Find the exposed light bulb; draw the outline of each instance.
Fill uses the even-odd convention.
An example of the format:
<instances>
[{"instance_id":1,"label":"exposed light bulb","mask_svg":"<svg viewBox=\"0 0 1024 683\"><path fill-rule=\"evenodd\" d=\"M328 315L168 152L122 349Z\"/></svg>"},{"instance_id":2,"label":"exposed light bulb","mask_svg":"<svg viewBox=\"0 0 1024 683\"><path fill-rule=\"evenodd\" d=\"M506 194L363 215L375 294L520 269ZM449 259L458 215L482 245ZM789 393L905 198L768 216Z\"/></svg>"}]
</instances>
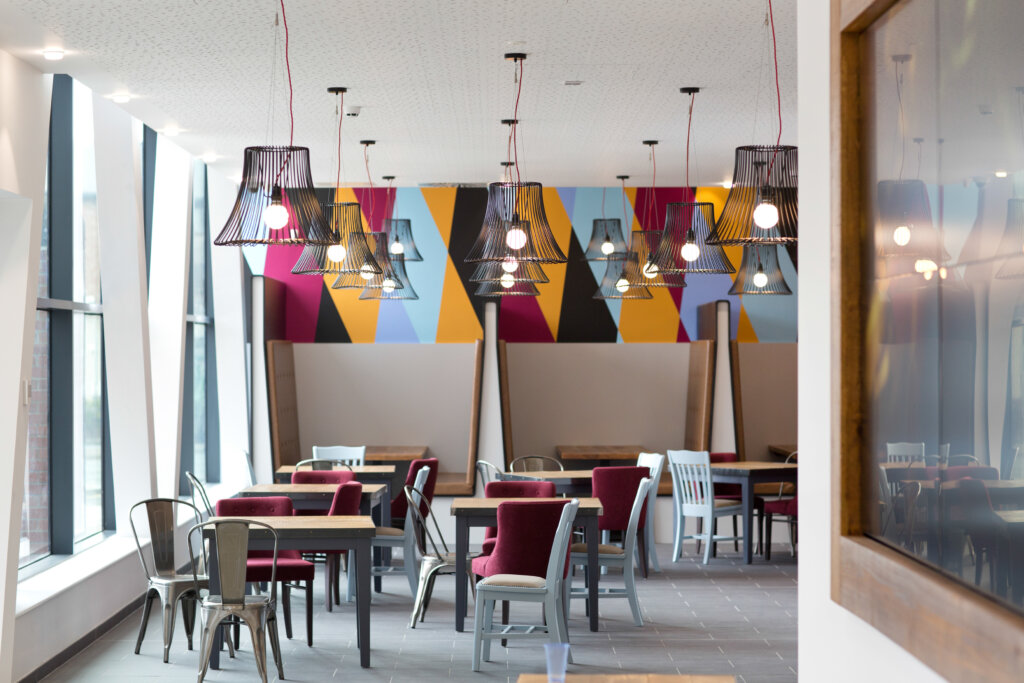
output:
<instances>
[{"instance_id":1,"label":"exposed light bulb","mask_svg":"<svg viewBox=\"0 0 1024 683\"><path fill-rule=\"evenodd\" d=\"M396 255L400 255L404 254L404 246L401 242L396 240L391 244L389 249L391 254Z\"/></svg>"},{"instance_id":2,"label":"exposed light bulb","mask_svg":"<svg viewBox=\"0 0 1024 683\"><path fill-rule=\"evenodd\" d=\"M60 48L47 48L42 51L42 55L46 61L58 61L63 59L65 55L65 51Z\"/></svg>"},{"instance_id":3,"label":"exposed light bulb","mask_svg":"<svg viewBox=\"0 0 1024 683\"><path fill-rule=\"evenodd\" d=\"M283 204L283 194L280 186L274 186L271 193L271 203L262 211L262 219L269 229L274 230L279 230L285 227L289 220L289 214L287 209Z\"/></svg>"},{"instance_id":4,"label":"exposed light bulb","mask_svg":"<svg viewBox=\"0 0 1024 683\"><path fill-rule=\"evenodd\" d=\"M389 294L395 291L396 287L396 283L392 278L388 278L383 281L382 286L382 292Z\"/></svg>"},{"instance_id":5,"label":"exposed light bulb","mask_svg":"<svg viewBox=\"0 0 1024 683\"><path fill-rule=\"evenodd\" d=\"M527 233L520 227L518 223L514 223L507 233L506 240L508 247L514 250L518 250L524 247L527 241Z\"/></svg>"},{"instance_id":6,"label":"exposed light bulb","mask_svg":"<svg viewBox=\"0 0 1024 683\"><path fill-rule=\"evenodd\" d=\"M694 262L700 255L700 248L693 241L689 240L681 247L680 254L683 259L688 262Z\"/></svg>"},{"instance_id":7,"label":"exposed light bulb","mask_svg":"<svg viewBox=\"0 0 1024 683\"><path fill-rule=\"evenodd\" d=\"M938 271L940 278L944 280L945 279L947 278L948 272L946 267L940 267Z\"/></svg>"},{"instance_id":8,"label":"exposed light bulb","mask_svg":"<svg viewBox=\"0 0 1024 683\"><path fill-rule=\"evenodd\" d=\"M933 271L928 270L930 271L927 271L923 272L923 276L926 281L930 281L931 280L933 275Z\"/></svg>"},{"instance_id":9,"label":"exposed light bulb","mask_svg":"<svg viewBox=\"0 0 1024 683\"><path fill-rule=\"evenodd\" d=\"M1007 171L999 170L1001 171L995 171L994 174L996 178L1005 178L1009 175Z\"/></svg>"},{"instance_id":10,"label":"exposed light bulb","mask_svg":"<svg viewBox=\"0 0 1024 683\"><path fill-rule=\"evenodd\" d=\"M505 258L501 263L501 268L507 273L514 273L518 268L519 264L517 260L513 258Z\"/></svg>"},{"instance_id":11,"label":"exposed light bulb","mask_svg":"<svg viewBox=\"0 0 1024 683\"><path fill-rule=\"evenodd\" d=\"M755 286L759 288L764 288L768 282L768 278L764 271L762 266L759 263L757 271L753 277L752 281Z\"/></svg>"},{"instance_id":12,"label":"exposed light bulb","mask_svg":"<svg viewBox=\"0 0 1024 683\"><path fill-rule=\"evenodd\" d=\"M359 274L362 279L367 280L372 280L375 274L373 269L371 265L367 263L362 266Z\"/></svg>"},{"instance_id":13,"label":"exposed light bulb","mask_svg":"<svg viewBox=\"0 0 1024 683\"><path fill-rule=\"evenodd\" d=\"M615 246L611 241L606 239L601 245L600 249L603 255L611 255L615 250Z\"/></svg>"},{"instance_id":14,"label":"exposed light bulb","mask_svg":"<svg viewBox=\"0 0 1024 683\"><path fill-rule=\"evenodd\" d=\"M898 225L893 232L893 241L899 246L905 246L909 243L911 236L911 231L908 225Z\"/></svg>"},{"instance_id":15,"label":"exposed light bulb","mask_svg":"<svg viewBox=\"0 0 1024 683\"><path fill-rule=\"evenodd\" d=\"M731 178L730 180L726 180L722 181L721 186L726 189L731 189L732 185L732 183Z\"/></svg>"},{"instance_id":16,"label":"exposed light bulb","mask_svg":"<svg viewBox=\"0 0 1024 683\"><path fill-rule=\"evenodd\" d=\"M347 254L347 250L345 246L341 244L334 244L329 246L326 253L327 257L330 261L339 262L344 261Z\"/></svg>"},{"instance_id":17,"label":"exposed light bulb","mask_svg":"<svg viewBox=\"0 0 1024 683\"><path fill-rule=\"evenodd\" d=\"M622 293L626 293L629 288L629 283L625 278L621 278L615 282L615 288L618 292Z\"/></svg>"},{"instance_id":18,"label":"exposed light bulb","mask_svg":"<svg viewBox=\"0 0 1024 683\"><path fill-rule=\"evenodd\" d=\"M643 267L643 272L644 276L648 279L652 279L658 276L659 270L658 266L652 263L648 263Z\"/></svg>"},{"instance_id":19,"label":"exposed light bulb","mask_svg":"<svg viewBox=\"0 0 1024 683\"><path fill-rule=\"evenodd\" d=\"M778 210L775 205L767 201L763 201L753 210L753 221L759 228L767 230L773 228L778 224L779 218Z\"/></svg>"},{"instance_id":20,"label":"exposed light bulb","mask_svg":"<svg viewBox=\"0 0 1024 683\"><path fill-rule=\"evenodd\" d=\"M503 288L508 289L514 286L515 280L511 273L504 273L499 280L500 283Z\"/></svg>"},{"instance_id":21,"label":"exposed light bulb","mask_svg":"<svg viewBox=\"0 0 1024 683\"><path fill-rule=\"evenodd\" d=\"M927 259L917 259L915 262L915 272L928 274L932 273L938 269L937 265L933 260L925 258ZM926 279L930 279L930 275L926 275Z\"/></svg>"}]
</instances>

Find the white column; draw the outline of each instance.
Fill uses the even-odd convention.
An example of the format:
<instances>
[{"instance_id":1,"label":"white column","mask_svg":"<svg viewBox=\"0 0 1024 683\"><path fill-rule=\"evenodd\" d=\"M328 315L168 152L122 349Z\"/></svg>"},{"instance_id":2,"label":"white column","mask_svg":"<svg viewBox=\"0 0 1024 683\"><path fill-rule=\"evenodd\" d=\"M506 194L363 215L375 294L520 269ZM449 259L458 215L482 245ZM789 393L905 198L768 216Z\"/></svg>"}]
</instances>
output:
<instances>
[{"instance_id":1,"label":"white column","mask_svg":"<svg viewBox=\"0 0 1024 683\"><path fill-rule=\"evenodd\" d=\"M211 249L211 262L214 308L214 328L220 437L221 479L225 484L240 485L248 479L248 468L244 460L245 454L251 451L249 426L244 297L244 258L240 248L213 245ZM237 194L237 186L208 167L207 172L207 193L209 208L211 242L215 239L230 212Z\"/></svg>"},{"instance_id":2,"label":"white column","mask_svg":"<svg viewBox=\"0 0 1024 683\"><path fill-rule=\"evenodd\" d=\"M157 482L157 490L161 496L176 497L181 449L181 424L183 389L185 326L190 239L192 160L186 152L162 137L158 142L155 182L148 314L149 318Z\"/></svg>"},{"instance_id":3,"label":"white column","mask_svg":"<svg viewBox=\"0 0 1024 683\"><path fill-rule=\"evenodd\" d=\"M93 95L97 193L103 320L113 477L113 490L118 532L130 533L128 514L132 504L156 493L156 478L153 415L153 396L150 374L150 347L146 289L145 242L141 208L137 202L132 123L129 115L104 97Z\"/></svg>"},{"instance_id":4,"label":"white column","mask_svg":"<svg viewBox=\"0 0 1024 683\"><path fill-rule=\"evenodd\" d=\"M260 276L252 278L251 304L252 337L251 358L252 449L252 454L255 473L258 483L272 483L274 474L269 405L269 396L266 359L265 304L265 277Z\"/></svg>"},{"instance_id":5,"label":"white column","mask_svg":"<svg viewBox=\"0 0 1024 683\"><path fill-rule=\"evenodd\" d=\"M733 388L733 370L731 360L731 336L730 305L729 301L717 301L716 306L716 337L714 374L712 419L710 445L710 452L736 452L736 433Z\"/></svg>"},{"instance_id":6,"label":"white column","mask_svg":"<svg viewBox=\"0 0 1024 683\"><path fill-rule=\"evenodd\" d=\"M505 471L504 443L497 345L497 304L490 302L485 305L484 320L484 355L481 382L480 415L477 458L491 463ZM475 494L482 497L482 482L477 481L479 490Z\"/></svg>"}]
</instances>

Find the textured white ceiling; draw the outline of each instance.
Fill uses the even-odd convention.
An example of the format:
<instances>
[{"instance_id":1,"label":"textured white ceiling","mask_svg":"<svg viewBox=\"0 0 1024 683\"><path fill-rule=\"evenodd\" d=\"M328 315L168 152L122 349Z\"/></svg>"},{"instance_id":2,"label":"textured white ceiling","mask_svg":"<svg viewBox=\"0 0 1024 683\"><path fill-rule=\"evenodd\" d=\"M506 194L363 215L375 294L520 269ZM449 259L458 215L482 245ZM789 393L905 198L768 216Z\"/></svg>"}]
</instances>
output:
<instances>
[{"instance_id":1,"label":"textured white ceiling","mask_svg":"<svg viewBox=\"0 0 1024 683\"><path fill-rule=\"evenodd\" d=\"M691 184L716 184L731 177L735 145L774 142L777 123L765 0L349 0L294 0L286 3L295 94L295 143L311 147L316 183L333 183L335 98L326 92L327 86L348 86L347 104L362 105L362 115L344 120L345 181L365 181L359 139L375 138L370 165L376 183L383 174L397 175L396 184L495 181L506 145L500 119L510 117L513 95L512 63L501 59L506 51L528 52L520 111L525 176L549 185L613 185L617 174L631 174L630 184L647 185L651 179L645 138L658 138L658 185L682 185L687 100L679 86L701 85L694 114ZM245 145L287 142L287 93L283 71L283 29L278 29L277 77L273 89L273 134L268 136L277 2L264 0L9 0L0 3L0 46L50 70L66 71L102 94L125 89L140 97L123 106L157 130L173 124L185 131L175 140L194 154L215 153L223 157L215 164L229 175L238 172ZM795 0L773 0L782 95L783 143L796 144ZM62 63L43 62L37 51L55 41L71 53ZM570 78L584 81L581 86L564 86Z\"/></svg>"}]
</instances>

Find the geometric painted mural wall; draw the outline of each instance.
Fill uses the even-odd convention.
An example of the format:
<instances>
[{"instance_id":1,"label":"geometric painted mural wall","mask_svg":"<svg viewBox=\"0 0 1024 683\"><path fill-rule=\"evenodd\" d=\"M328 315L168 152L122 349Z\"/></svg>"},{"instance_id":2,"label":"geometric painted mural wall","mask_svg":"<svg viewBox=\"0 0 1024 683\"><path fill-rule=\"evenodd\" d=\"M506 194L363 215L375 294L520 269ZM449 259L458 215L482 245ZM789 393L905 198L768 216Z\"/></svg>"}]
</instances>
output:
<instances>
[{"instance_id":1,"label":"geometric painted mural wall","mask_svg":"<svg viewBox=\"0 0 1024 683\"><path fill-rule=\"evenodd\" d=\"M651 288L652 300L593 300L605 264L584 262L581 246L588 242L594 217L623 217L622 188L601 188L544 188L545 209L556 240L570 260L565 264L543 266L550 282L539 285L540 297L508 297L499 302L498 337L511 342L658 342L687 341L696 334L696 308L703 303L725 298L731 300L733 336L742 342L791 342L796 340L797 274L785 250L780 250L780 263L793 296L729 296L730 275L690 275L684 289ZM468 282L473 266L462 261L479 232L486 203L485 188L396 188L393 217L411 219L416 244L425 260L405 264L418 301L359 301L360 290L331 290L332 278L290 274L301 247L248 247L244 250L252 271L283 282L285 290L286 337L294 342L382 342L435 343L468 342L482 337L483 304L494 299L473 296L476 285ZM648 188L626 188L626 224L635 229L661 229L667 203L693 200L712 202L718 215L729 191L721 187L667 188L654 189L653 202ZM337 201L359 201L366 229L381 231L384 217L385 189L343 188L337 191ZM740 247L727 247L727 253L735 266L740 263ZM324 189L317 192L325 199L336 190Z\"/></svg>"}]
</instances>

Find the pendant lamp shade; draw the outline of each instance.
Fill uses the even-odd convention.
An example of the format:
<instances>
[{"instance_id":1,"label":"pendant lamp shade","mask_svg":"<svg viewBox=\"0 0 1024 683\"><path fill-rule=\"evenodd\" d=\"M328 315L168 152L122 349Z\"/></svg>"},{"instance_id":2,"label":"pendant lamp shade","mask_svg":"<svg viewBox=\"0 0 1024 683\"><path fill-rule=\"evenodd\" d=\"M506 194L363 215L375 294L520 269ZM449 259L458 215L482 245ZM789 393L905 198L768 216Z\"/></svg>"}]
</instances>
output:
<instances>
[{"instance_id":1,"label":"pendant lamp shade","mask_svg":"<svg viewBox=\"0 0 1024 683\"><path fill-rule=\"evenodd\" d=\"M412 234L411 221L407 219L384 219L384 230L388 244L388 253L393 256L402 255L405 261L422 261L423 257L417 248Z\"/></svg>"},{"instance_id":2,"label":"pendant lamp shade","mask_svg":"<svg viewBox=\"0 0 1024 683\"><path fill-rule=\"evenodd\" d=\"M565 263L567 259L555 240L546 216L543 201L543 189L541 183L527 182L496 182L489 185L487 206L483 225L476 241L465 258L465 262L503 261L508 258L539 263Z\"/></svg>"},{"instance_id":3,"label":"pendant lamp shade","mask_svg":"<svg viewBox=\"0 0 1024 683\"><path fill-rule=\"evenodd\" d=\"M626 259L608 259L605 272L598 289L592 298L597 299L650 299L654 296L646 286L631 286L625 278L623 271Z\"/></svg>"},{"instance_id":4,"label":"pendant lamp shade","mask_svg":"<svg viewBox=\"0 0 1024 683\"><path fill-rule=\"evenodd\" d=\"M1008 258L996 272L996 277L1001 279L1024 278L1024 199L1009 199L1008 203L1006 225L1003 237L996 256L1004 256Z\"/></svg>"},{"instance_id":5,"label":"pendant lamp shade","mask_svg":"<svg viewBox=\"0 0 1024 683\"><path fill-rule=\"evenodd\" d=\"M707 241L708 244L731 245L796 243L798 230L797 189L797 147L783 145L754 145L737 147L732 185L721 214Z\"/></svg>"},{"instance_id":6,"label":"pendant lamp shade","mask_svg":"<svg viewBox=\"0 0 1024 683\"><path fill-rule=\"evenodd\" d=\"M360 204L352 202L344 203L324 203L320 205L333 234L338 237L331 246L317 245L306 245L292 270L292 274L324 275L328 274L357 273L367 264L374 273L382 272L367 243L362 228Z\"/></svg>"},{"instance_id":7,"label":"pendant lamp shade","mask_svg":"<svg viewBox=\"0 0 1024 683\"><path fill-rule=\"evenodd\" d=\"M714 224L714 205L706 202L690 202L685 203L671 203L667 205L665 226L657 248L651 260L663 273L711 273L730 274L736 272L721 246L706 243Z\"/></svg>"},{"instance_id":8,"label":"pendant lamp shade","mask_svg":"<svg viewBox=\"0 0 1024 683\"><path fill-rule=\"evenodd\" d=\"M397 284L393 286L386 284L379 288L366 287L358 298L364 300L376 299L381 300L418 300L418 296L409 280L405 266L405 259L403 255L391 255L390 264L396 276L395 280Z\"/></svg>"},{"instance_id":9,"label":"pendant lamp shade","mask_svg":"<svg viewBox=\"0 0 1024 683\"><path fill-rule=\"evenodd\" d=\"M878 220L875 241L880 255L886 257L901 256L932 259L940 263L949 258L942 248L938 234L933 226L931 210L926 185L920 180L882 180L877 185Z\"/></svg>"},{"instance_id":10,"label":"pendant lamp shade","mask_svg":"<svg viewBox=\"0 0 1024 683\"><path fill-rule=\"evenodd\" d=\"M755 245L744 245L742 259L734 283L728 294L735 295L788 295L792 293L786 283L779 264L778 255L778 246L774 244Z\"/></svg>"},{"instance_id":11,"label":"pendant lamp shade","mask_svg":"<svg viewBox=\"0 0 1024 683\"><path fill-rule=\"evenodd\" d=\"M358 289L391 287L400 288L404 285L399 281L386 251L386 243L382 233L362 233L366 242L371 247L372 253L357 271L348 271L338 275L331 287L335 289ZM373 265L378 266L380 272L374 272Z\"/></svg>"},{"instance_id":12,"label":"pendant lamp shade","mask_svg":"<svg viewBox=\"0 0 1024 683\"><path fill-rule=\"evenodd\" d=\"M324 216L314 191L310 168L308 148L289 146L255 146L245 148L242 179L236 200L226 223L213 243L220 245L318 244L328 246L336 241L329 224Z\"/></svg>"},{"instance_id":13,"label":"pendant lamp shade","mask_svg":"<svg viewBox=\"0 0 1024 683\"><path fill-rule=\"evenodd\" d=\"M515 296L539 296L539 291L534 283L530 282L507 282L503 283L495 281L480 282L475 293L477 296L492 297Z\"/></svg>"},{"instance_id":14,"label":"pendant lamp shade","mask_svg":"<svg viewBox=\"0 0 1024 683\"><path fill-rule=\"evenodd\" d=\"M657 265L650 263L650 259L656 249L661 238L662 232L658 230L634 230L631 234L627 256L624 263L623 270L625 278L631 287L686 287L683 274L676 273L662 272Z\"/></svg>"},{"instance_id":15,"label":"pendant lamp shade","mask_svg":"<svg viewBox=\"0 0 1024 683\"><path fill-rule=\"evenodd\" d=\"M592 261L603 261L613 259L621 259L625 257L627 250L627 246L622 231L620 219L616 218L606 219L593 219L592 235L584 255L585 260Z\"/></svg>"},{"instance_id":16,"label":"pendant lamp shade","mask_svg":"<svg viewBox=\"0 0 1024 683\"><path fill-rule=\"evenodd\" d=\"M500 262L482 262L477 265L469 280L471 282L522 282L545 283L549 281L540 264L526 261L522 262L511 260Z\"/></svg>"}]
</instances>

